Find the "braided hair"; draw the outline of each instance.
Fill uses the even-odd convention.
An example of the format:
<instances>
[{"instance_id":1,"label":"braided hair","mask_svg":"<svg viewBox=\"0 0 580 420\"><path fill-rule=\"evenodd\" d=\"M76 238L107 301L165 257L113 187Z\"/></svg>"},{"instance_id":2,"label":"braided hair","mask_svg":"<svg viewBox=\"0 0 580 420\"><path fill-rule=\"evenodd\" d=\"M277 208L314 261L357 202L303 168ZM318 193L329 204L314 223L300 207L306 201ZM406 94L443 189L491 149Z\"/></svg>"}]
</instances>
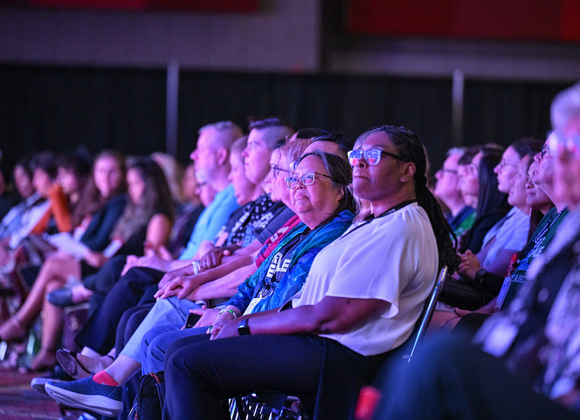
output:
<instances>
[{"instance_id":1,"label":"braided hair","mask_svg":"<svg viewBox=\"0 0 580 420\"><path fill-rule=\"evenodd\" d=\"M439 256L439 266L447 265L450 272L454 272L460 263L460 259L453 244L456 240L454 233L444 216L439 203L427 187L427 160L424 145L416 134L403 127L386 125L369 130L358 138L357 144L361 143L371 134L382 132L386 134L392 144L397 148L397 152L403 161L414 163L416 168L414 176L414 189L417 202L426 212L430 221L436 238Z\"/></svg>"}]
</instances>

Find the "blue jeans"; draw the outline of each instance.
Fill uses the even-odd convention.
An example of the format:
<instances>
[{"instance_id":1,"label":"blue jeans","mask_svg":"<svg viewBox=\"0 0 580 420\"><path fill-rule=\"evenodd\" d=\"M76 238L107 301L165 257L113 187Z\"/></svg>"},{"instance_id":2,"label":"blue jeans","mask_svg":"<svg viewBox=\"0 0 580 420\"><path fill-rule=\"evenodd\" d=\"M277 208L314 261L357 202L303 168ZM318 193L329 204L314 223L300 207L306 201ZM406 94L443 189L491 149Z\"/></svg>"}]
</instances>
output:
<instances>
[{"instance_id":1,"label":"blue jeans","mask_svg":"<svg viewBox=\"0 0 580 420\"><path fill-rule=\"evenodd\" d=\"M164 362L167 349L176 341L183 338L207 333L208 327L193 328L182 330L183 323L175 323L162 325L154 328L145 334L141 347L142 355L142 371L143 375L153 372L163 371L164 367Z\"/></svg>"},{"instance_id":2,"label":"blue jeans","mask_svg":"<svg viewBox=\"0 0 580 420\"><path fill-rule=\"evenodd\" d=\"M183 325L189 313L189 310L201 307L194 302L185 299L180 300L176 297L172 297L167 299L161 299L157 301L149 313L131 337L120 354L142 363L145 361L141 357L141 345L144 335L156 326L175 323L180 323Z\"/></svg>"}]
</instances>

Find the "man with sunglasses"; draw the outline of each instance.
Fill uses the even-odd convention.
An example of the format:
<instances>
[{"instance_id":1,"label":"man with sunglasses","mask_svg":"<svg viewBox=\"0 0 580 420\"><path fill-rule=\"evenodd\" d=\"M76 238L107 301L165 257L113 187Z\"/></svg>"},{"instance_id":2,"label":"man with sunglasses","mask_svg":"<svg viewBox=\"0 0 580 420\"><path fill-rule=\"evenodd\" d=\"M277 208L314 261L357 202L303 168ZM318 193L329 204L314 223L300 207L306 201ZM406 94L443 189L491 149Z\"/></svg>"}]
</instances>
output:
<instances>
[{"instance_id":1,"label":"man with sunglasses","mask_svg":"<svg viewBox=\"0 0 580 420\"><path fill-rule=\"evenodd\" d=\"M435 173L435 177L437 181L433 193L450 211L446 216L449 224L457 237L471 228L476 217L475 210L471 207L466 205L459 187L458 166L459 159L463 156L464 150L459 148L452 148L447 153L447 157L443 164L442 168Z\"/></svg>"},{"instance_id":2,"label":"man with sunglasses","mask_svg":"<svg viewBox=\"0 0 580 420\"><path fill-rule=\"evenodd\" d=\"M386 405L380 409L377 418L434 419L486 418L503 419L523 418L528 419L580 419L580 309L580 188L578 181L580 174L580 83L558 94L551 105L552 122L555 129L535 159L546 164L552 162L556 195L568 201L570 213L559 228L553 240L543 253L534 260L528 271L528 279L506 311L489 318L476 335L475 342L481 346L483 352L457 337L442 336L423 347L403 376L399 377Z\"/></svg>"}]
</instances>

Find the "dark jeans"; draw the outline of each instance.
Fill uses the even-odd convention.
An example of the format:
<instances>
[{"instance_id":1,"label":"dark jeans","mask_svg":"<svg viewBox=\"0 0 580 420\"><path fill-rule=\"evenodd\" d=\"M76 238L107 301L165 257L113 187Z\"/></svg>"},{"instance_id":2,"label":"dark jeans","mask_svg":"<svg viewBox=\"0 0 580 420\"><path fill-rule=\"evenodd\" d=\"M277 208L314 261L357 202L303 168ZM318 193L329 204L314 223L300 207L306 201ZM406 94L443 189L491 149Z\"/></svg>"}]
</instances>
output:
<instances>
[{"instance_id":1,"label":"dark jeans","mask_svg":"<svg viewBox=\"0 0 580 420\"><path fill-rule=\"evenodd\" d=\"M86 346L101 354L106 354L115 346L116 333L118 325L124 312L138 304L150 286L154 286L160 281L164 274L163 272L148 268L136 267L128 271L113 287L104 300L102 305L89 318L75 340L81 349Z\"/></svg>"},{"instance_id":2,"label":"dark jeans","mask_svg":"<svg viewBox=\"0 0 580 420\"><path fill-rule=\"evenodd\" d=\"M117 356L124 347L124 346L147 315L154 304L149 304L139 305L129 309L123 314L117 330L117 335L115 347ZM139 372L133 376L123 384L123 411L118 417L119 420L123 420L127 419L137 393L138 387L138 383L141 373Z\"/></svg>"},{"instance_id":3,"label":"dark jeans","mask_svg":"<svg viewBox=\"0 0 580 420\"><path fill-rule=\"evenodd\" d=\"M165 360L166 396L163 419L174 419L225 420L229 418L221 403L228 397L248 394L256 390L279 390L301 397L318 395L314 419L330 419L337 420L349 418L359 390L348 386L349 382L358 383L358 377L364 377L363 382L369 383L381 362L375 357L366 358L348 349L335 341L316 336L262 335L235 337L211 341L208 334L180 339L169 347ZM333 389L319 391L319 386L327 372L348 372L341 376L342 383L334 381L328 387ZM334 394L335 405L323 403L328 400L321 397L327 390ZM343 395L346 389L353 391L347 396ZM325 410L320 410L320 400L325 406Z\"/></svg>"},{"instance_id":4,"label":"dark jeans","mask_svg":"<svg viewBox=\"0 0 580 420\"><path fill-rule=\"evenodd\" d=\"M464 338L458 335L441 334L425 342L409 364L405 363L392 370L390 378L384 385L382 391L383 399L375 416L375 420L403 419L408 420L423 419L440 420L511 420L515 419L538 420L543 419L576 420L580 419L580 415L568 410L544 396L533 391L527 381L514 375L505 368L503 361L484 352Z\"/></svg>"}]
</instances>

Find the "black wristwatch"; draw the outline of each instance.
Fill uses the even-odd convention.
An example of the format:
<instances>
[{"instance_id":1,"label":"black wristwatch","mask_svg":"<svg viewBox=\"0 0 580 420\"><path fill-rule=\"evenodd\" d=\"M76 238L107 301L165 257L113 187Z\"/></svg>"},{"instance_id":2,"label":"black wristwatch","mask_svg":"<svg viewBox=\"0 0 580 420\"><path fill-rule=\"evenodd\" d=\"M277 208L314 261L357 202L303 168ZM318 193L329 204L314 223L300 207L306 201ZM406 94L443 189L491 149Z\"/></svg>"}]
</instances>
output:
<instances>
[{"instance_id":1,"label":"black wristwatch","mask_svg":"<svg viewBox=\"0 0 580 420\"><path fill-rule=\"evenodd\" d=\"M482 268L476 272L475 279L474 279L477 284L482 285L483 280L484 276L488 273L487 270L486 270Z\"/></svg>"},{"instance_id":2,"label":"black wristwatch","mask_svg":"<svg viewBox=\"0 0 580 420\"><path fill-rule=\"evenodd\" d=\"M248 318L241 320L239 324L238 325L238 333L240 336L247 335L251 335L250 329L248 325Z\"/></svg>"}]
</instances>

